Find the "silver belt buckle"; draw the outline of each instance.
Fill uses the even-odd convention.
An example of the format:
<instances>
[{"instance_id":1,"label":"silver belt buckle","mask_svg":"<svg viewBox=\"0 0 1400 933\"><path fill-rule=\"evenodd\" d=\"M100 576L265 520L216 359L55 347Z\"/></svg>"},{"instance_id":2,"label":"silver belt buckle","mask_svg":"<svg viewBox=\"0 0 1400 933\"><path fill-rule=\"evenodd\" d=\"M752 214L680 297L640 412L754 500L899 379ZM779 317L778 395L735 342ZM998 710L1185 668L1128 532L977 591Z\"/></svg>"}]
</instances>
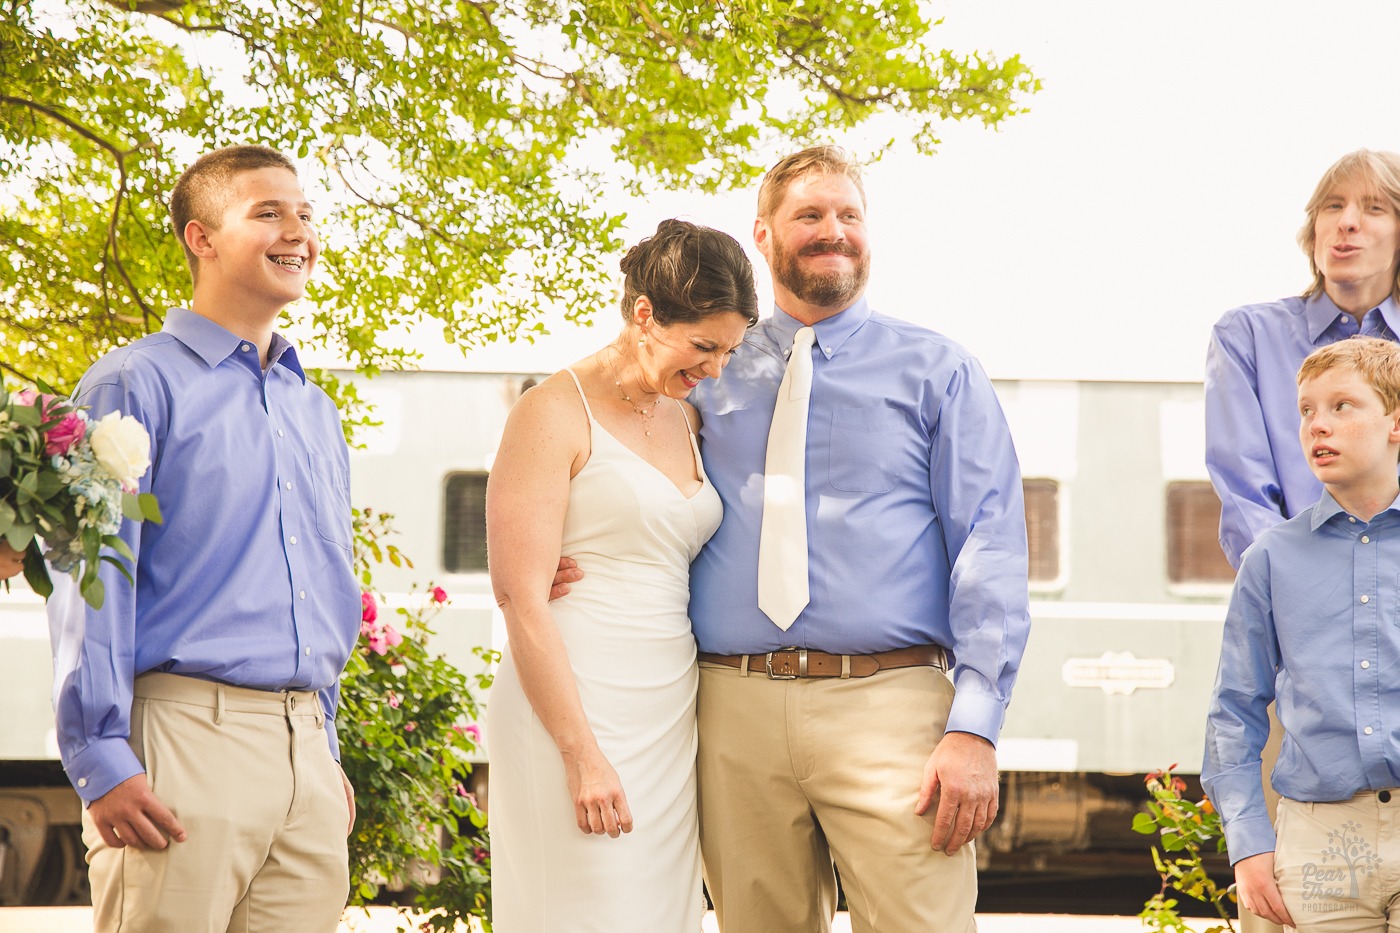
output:
<instances>
[{"instance_id":1,"label":"silver belt buckle","mask_svg":"<svg viewBox=\"0 0 1400 933\"><path fill-rule=\"evenodd\" d=\"M765 656L765 665L768 678L774 680L791 680L807 676L808 660L808 649L792 646L773 652L768 652ZM773 655L779 653L794 652L798 653L798 673L794 674L790 673L786 674L776 673L773 668Z\"/></svg>"}]
</instances>

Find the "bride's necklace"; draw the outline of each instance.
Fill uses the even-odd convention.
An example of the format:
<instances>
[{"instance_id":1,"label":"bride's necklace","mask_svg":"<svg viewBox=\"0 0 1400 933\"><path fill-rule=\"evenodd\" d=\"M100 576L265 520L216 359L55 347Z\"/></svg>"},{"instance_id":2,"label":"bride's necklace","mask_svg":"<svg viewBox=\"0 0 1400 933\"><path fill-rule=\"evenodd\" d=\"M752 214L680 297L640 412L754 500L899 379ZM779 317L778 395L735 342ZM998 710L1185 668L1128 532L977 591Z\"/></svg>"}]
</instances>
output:
<instances>
[{"instance_id":1,"label":"bride's necklace","mask_svg":"<svg viewBox=\"0 0 1400 933\"><path fill-rule=\"evenodd\" d=\"M645 437L651 437L651 424L661 400L660 394L649 406L639 406L623 388L620 373L615 361L610 360L609 367L613 377L614 383L622 400L626 402L642 420Z\"/></svg>"}]
</instances>

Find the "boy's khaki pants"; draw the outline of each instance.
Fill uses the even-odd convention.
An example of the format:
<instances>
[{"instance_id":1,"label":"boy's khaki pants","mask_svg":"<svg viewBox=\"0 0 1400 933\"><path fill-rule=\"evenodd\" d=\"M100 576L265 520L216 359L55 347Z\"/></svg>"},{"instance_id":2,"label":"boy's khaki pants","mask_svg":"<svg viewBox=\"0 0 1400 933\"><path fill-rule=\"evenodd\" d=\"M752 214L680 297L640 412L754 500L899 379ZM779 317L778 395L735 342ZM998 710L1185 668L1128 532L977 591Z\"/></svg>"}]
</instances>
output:
<instances>
[{"instance_id":1,"label":"boy's khaki pants","mask_svg":"<svg viewBox=\"0 0 1400 933\"><path fill-rule=\"evenodd\" d=\"M347 828L349 815L339 767L330 754L318 697L310 692L275 693L236 688L169 674L147 674L136 679L129 743L145 767L152 791L173 813L187 832L187 840L158 851L108 847L85 810L84 831L94 906L94 930L100 933L268 933L336 931L348 893Z\"/></svg>"},{"instance_id":2,"label":"boy's khaki pants","mask_svg":"<svg viewBox=\"0 0 1400 933\"><path fill-rule=\"evenodd\" d=\"M1280 799L1276 824L1278 837L1275 858L1275 876L1286 907L1301 933L1400 933L1400 790L1365 791L1344 802L1309 803Z\"/></svg>"},{"instance_id":3,"label":"boy's khaki pants","mask_svg":"<svg viewBox=\"0 0 1400 933\"><path fill-rule=\"evenodd\" d=\"M827 933L836 907L835 861L846 896L854 933L972 933L977 892L975 846L969 843L952 856L930 849L934 808L923 818L914 812L924 766L944 732L955 689L943 672L929 666L883 671L866 678L773 680L764 675L701 661L698 705L701 844L707 882L723 933Z\"/></svg>"}]
</instances>

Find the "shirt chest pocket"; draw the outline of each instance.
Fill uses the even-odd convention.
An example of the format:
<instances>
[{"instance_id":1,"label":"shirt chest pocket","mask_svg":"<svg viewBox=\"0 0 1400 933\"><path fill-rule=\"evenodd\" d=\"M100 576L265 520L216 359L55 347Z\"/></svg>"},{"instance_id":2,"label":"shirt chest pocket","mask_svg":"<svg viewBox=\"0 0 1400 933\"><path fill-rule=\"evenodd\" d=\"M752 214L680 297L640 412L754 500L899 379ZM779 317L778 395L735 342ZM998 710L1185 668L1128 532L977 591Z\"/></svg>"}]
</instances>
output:
<instances>
[{"instance_id":1,"label":"shirt chest pocket","mask_svg":"<svg viewBox=\"0 0 1400 933\"><path fill-rule=\"evenodd\" d=\"M832 412L830 444L829 481L834 488L842 491L872 494L888 493L894 486L896 466L905 437L905 420L897 410L883 406L837 409Z\"/></svg>"},{"instance_id":2,"label":"shirt chest pocket","mask_svg":"<svg viewBox=\"0 0 1400 933\"><path fill-rule=\"evenodd\" d=\"M320 454L309 453L309 469L312 480L316 528L322 538L345 549L350 550L350 521L351 515L349 474L332 460Z\"/></svg>"}]
</instances>

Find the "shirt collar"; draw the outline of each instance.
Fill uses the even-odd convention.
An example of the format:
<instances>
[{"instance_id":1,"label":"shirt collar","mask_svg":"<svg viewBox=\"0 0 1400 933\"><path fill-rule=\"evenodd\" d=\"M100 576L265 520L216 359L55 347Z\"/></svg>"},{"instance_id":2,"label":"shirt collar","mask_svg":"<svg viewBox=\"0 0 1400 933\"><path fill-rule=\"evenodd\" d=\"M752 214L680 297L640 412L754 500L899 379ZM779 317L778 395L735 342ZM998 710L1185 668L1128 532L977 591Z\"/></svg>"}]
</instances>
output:
<instances>
[{"instance_id":1,"label":"shirt collar","mask_svg":"<svg viewBox=\"0 0 1400 933\"><path fill-rule=\"evenodd\" d=\"M244 340L211 320L188 309L178 307L169 309L161 332L170 334L198 355L212 368L237 351ZM269 347L268 356L270 363L283 365L305 384L306 376L293 345L279 334L273 333Z\"/></svg>"},{"instance_id":2,"label":"shirt collar","mask_svg":"<svg viewBox=\"0 0 1400 933\"><path fill-rule=\"evenodd\" d=\"M1344 312L1337 307L1322 288L1306 300L1305 313L1310 341L1315 343L1322 335ZM1400 310L1397 306L1393 296L1388 296L1376 306L1389 331L1400 336ZM1371 308L1356 317L1359 325Z\"/></svg>"},{"instance_id":3,"label":"shirt collar","mask_svg":"<svg viewBox=\"0 0 1400 933\"><path fill-rule=\"evenodd\" d=\"M1344 514L1344 509L1335 499L1325 487L1318 502L1313 508L1310 526L1310 530L1315 532L1332 518L1340 514ZM1371 519L1372 523L1382 514L1393 511L1400 512L1400 492L1386 509Z\"/></svg>"},{"instance_id":4,"label":"shirt collar","mask_svg":"<svg viewBox=\"0 0 1400 933\"><path fill-rule=\"evenodd\" d=\"M863 295L853 304L844 310L813 325L817 346L828 360L838 351L845 341L863 326L872 314L866 299ZM805 325L775 305L771 321L772 332L781 335L780 342L785 352L791 347L797 330Z\"/></svg>"}]
</instances>

